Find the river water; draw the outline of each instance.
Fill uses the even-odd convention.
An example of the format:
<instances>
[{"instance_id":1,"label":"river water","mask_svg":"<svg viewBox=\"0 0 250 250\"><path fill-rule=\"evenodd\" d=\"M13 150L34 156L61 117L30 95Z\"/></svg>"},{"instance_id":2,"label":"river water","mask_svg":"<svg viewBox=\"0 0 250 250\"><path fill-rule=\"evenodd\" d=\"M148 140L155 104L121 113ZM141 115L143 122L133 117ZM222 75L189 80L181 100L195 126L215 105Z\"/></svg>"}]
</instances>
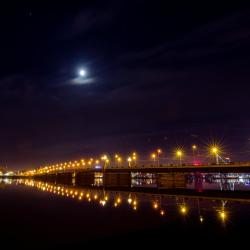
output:
<instances>
[{"instance_id":1,"label":"river water","mask_svg":"<svg viewBox=\"0 0 250 250\"><path fill-rule=\"evenodd\" d=\"M237 245L248 242L247 237L250 220L250 174L198 174L185 174L184 182L182 177L165 179L161 182L151 175L137 176L133 178L129 186L114 186L104 187L102 178L96 178L89 186L76 184L73 180L71 183L50 182L27 179L0 179L0 199L1 203L0 210L1 239L7 242L21 246L47 249L57 247L66 247L70 249L77 246L98 245L121 246L158 246L172 244L183 244L199 248L201 242L207 246L215 244L225 245L234 239L232 243Z\"/></svg>"}]
</instances>

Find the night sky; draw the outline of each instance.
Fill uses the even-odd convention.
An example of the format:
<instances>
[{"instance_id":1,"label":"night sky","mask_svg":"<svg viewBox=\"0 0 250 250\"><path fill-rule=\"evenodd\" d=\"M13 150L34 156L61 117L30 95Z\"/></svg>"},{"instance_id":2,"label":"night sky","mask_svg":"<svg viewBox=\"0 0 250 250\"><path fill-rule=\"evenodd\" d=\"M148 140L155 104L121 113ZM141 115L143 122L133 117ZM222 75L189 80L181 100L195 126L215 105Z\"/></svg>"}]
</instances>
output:
<instances>
[{"instance_id":1,"label":"night sky","mask_svg":"<svg viewBox=\"0 0 250 250\"><path fill-rule=\"evenodd\" d=\"M17 6L0 6L0 61L1 65L0 76L0 165L16 168L31 167L93 155L118 151L124 153L134 150L147 154L157 147L162 147L166 154L171 154L174 147L182 145L188 149L194 143L204 145L212 138L222 141L231 157L236 160L250 160L250 8L246 6L225 5L220 6L210 2L199 4L186 4L176 1L96 1L92 0L73 5L70 0L67 4L25 4ZM83 67L87 73L85 77L80 78L78 72Z\"/></svg>"}]
</instances>

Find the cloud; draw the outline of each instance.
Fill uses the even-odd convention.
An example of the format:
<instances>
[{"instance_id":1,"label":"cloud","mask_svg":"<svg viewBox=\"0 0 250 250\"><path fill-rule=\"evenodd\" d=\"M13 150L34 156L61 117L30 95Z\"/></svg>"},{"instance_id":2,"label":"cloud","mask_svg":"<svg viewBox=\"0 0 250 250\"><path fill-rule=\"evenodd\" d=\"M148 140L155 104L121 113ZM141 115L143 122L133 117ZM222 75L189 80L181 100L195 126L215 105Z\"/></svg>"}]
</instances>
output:
<instances>
[{"instance_id":1,"label":"cloud","mask_svg":"<svg viewBox=\"0 0 250 250\"><path fill-rule=\"evenodd\" d=\"M87 78L75 77L77 78L73 78L70 82L74 84L82 85L94 83L95 82L94 78Z\"/></svg>"},{"instance_id":2,"label":"cloud","mask_svg":"<svg viewBox=\"0 0 250 250\"><path fill-rule=\"evenodd\" d=\"M157 64L160 68L168 66L170 67L177 66L176 63L185 62L185 67L193 66L194 62L199 64L203 59L207 59L208 57L221 55L232 51L233 50L240 49L242 45L248 45L250 41L250 31L249 27L250 17L250 11L246 10L246 11L227 16L220 19L201 26L197 28L197 27L185 32L182 32L180 36L173 37L162 43L157 43L155 46L140 50L128 51L120 55L118 61L129 64L134 62L143 67L152 67L153 64ZM192 60L191 64L187 63Z\"/></svg>"},{"instance_id":3,"label":"cloud","mask_svg":"<svg viewBox=\"0 0 250 250\"><path fill-rule=\"evenodd\" d=\"M60 35L62 40L67 39L72 39L79 35L82 35L86 33L94 30L95 32L99 30L100 30L111 22L115 17L120 6L117 2L118 1L110 1L112 2L106 5L102 8L98 8L98 6L95 6L83 9L76 14L63 29L62 33Z\"/></svg>"},{"instance_id":4,"label":"cloud","mask_svg":"<svg viewBox=\"0 0 250 250\"><path fill-rule=\"evenodd\" d=\"M19 74L15 74L11 75L8 75L0 79L0 96L9 98L12 97L24 97L22 98L32 97L37 91L37 86L35 85L31 76Z\"/></svg>"}]
</instances>

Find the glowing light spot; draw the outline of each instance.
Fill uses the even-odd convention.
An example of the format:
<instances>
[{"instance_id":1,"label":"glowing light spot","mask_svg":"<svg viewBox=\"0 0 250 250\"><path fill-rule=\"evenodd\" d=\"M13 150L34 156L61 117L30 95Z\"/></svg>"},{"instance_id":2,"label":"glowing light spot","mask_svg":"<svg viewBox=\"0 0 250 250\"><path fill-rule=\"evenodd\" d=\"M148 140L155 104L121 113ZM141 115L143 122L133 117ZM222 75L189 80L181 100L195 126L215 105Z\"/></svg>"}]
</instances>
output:
<instances>
[{"instance_id":1,"label":"glowing light spot","mask_svg":"<svg viewBox=\"0 0 250 250\"><path fill-rule=\"evenodd\" d=\"M180 212L185 215L187 212L187 210L186 206L181 206L180 211Z\"/></svg>"},{"instance_id":2,"label":"glowing light spot","mask_svg":"<svg viewBox=\"0 0 250 250\"><path fill-rule=\"evenodd\" d=\"M202 223L204 220L202 216L200 216L200 222Z\"/></svg>"},{"instance_id":3,"label":"glowing light spot","mask_svg":"<svg viewBox=\"0 0 250 250\"><path fill-rule=\"evenodd\" d=\"M159 206L157 202L156 201L153 205L154 210L155 209L158 209Z\"/></svg>"},{"instance_id":4,"label":"glowing light spot","mask_svg":"<svg viewBox=\"0 0 250 250\"><path fill-rule=\"evenodd\" d=\"M86 75L86 71L83 69L82 68L79 72L79 75L82 77Z\"/></svg>"},{"instance_id":5,"label":"glowing light spot","mask_svg":"<svg viewBox=\"0 0 250 250\"><path fill-rule=\"evenodd\" d=\"M165 215L165 211L163 210L161 210L160 213L161 216L164 216Z\"/></svg>"},{"instance_id":6,"label":"glowing light spot","mask_svg":"<svg viewBox=\"0 0 250 250\"><path fill-rule=\"evenodd\" d=\"M219 215L222 220L224 221L227 217L227 215L225 211L221 211Z\"/></svg>"}]
</instances>

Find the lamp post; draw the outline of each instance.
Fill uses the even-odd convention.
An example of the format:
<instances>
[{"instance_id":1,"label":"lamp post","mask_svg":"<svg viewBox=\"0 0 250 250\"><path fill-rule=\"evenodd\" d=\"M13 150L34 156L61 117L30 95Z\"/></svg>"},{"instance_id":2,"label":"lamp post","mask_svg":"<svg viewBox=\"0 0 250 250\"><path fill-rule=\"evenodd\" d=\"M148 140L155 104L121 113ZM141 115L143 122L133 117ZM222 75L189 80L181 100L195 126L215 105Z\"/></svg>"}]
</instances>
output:
<instances>
[{"instance_id":1,"label":"lamp post","mask_svg":"<svg viewBox=\"0 0 250 250\"><path fill-rule=\"evenodd\" d=\"M129 167L131 167L131 164L132 158L129 156L127 159Z\"/></svg>"},{"instance_id":2,"label":"lamp post","mask_svg":"<svg viewBox=\"0 0 250 250\"><path fill-rule=\"evenodd\" d=\"M183 152L181 150L177 150L176 153L176 155L179 159L180 165L182 165L182 160Z\"/></svg>"},{"instance_id":3,"label":"lamp post","mask_svg":"<svg viewBox=\"0 0 250 250\"><path fill-rule=\"evenodd\" d=\"M118 166L120 166L121 161L122 163L122 158L120 157L117 158Z\"/></svg>"},{"instance_id":4,"label":"lamp post","mask_svg":"<svg viewBox=\"0 0 250 250\"><path fill-rule=\"evenodd\" d=\"M122 158L117 154L115 156L115 160L117 163L117 164L119 168L121 161L122 163Z\"/></svg>"},{"instance_id":5,"label":"lamp post","mask_svg":"<svg viewBox=\"0 0 250 250\"><path fill-rule=\"evenodd\" d=\"M109 161L107 155L103 155L101 158L104 162L104 166L103 170L107 169L106 168L106 166Z\"/></svg>"},{"instance_id":6,"label":"lamp post","mask_svg":"<svg viewBox=\"0 0 250 250\"><path fill-rule=\"evenodd\" d=\"M95 161L96 165L97 167L100 162L99 160L98 160Z\"/></svg>"},{"instance_id":7,"label":"lamp post","mask_svg":"<svg viewBox=\"0 0 250 250\"><path fill-rule=\"evenodd\" d=\"M132 157L133 162L134 160L134 165L136 166L137 155L136 152L133 152Z\"/></svg>"},{"instance_id":8,"label":"lamp post","mask_svg":"<svg viewBox=\"0 0 250 250\"><path fill-rule=\"evenodd\" d=\"M193 158L193 162L194 164L196 159L195 156L195 151L197 150L197 146L196 145L192 145Z\"/></svg>"},{"instance_id":9,"label":"lamp post","mask_svg":"<svg viewBox=\"0 0 250 250\"><path fill-rule=\"evenodd\" d=\"M219 148L215 146L214 145L211 149L211 153L214 155L215 155L216 163L218 166L219 162L219 157L218 152L219 154Z\"/></svg>"},{"instance_id":10,"label":"lamp post","mask_svg":"<svg viewBox=\"0 0 250 250\"><path fill-rule=\"evenodd\" d=\"M118 166L119 164L119 160L117 160L121 157L117 154L116 153L114 159L115 157L115 164L117 161Z\"/></svg>"},{"instance_id":11,"label":"lamp post","mask_svg":"<svg viewBox=\"0 0 250 250\"><path fill-rule=\"evenodd\" d=\"M157 163L159 168L160 162L160 155L162 152L162 150L161 149L157 149Z\"/></svg>"},{"instance_id":12,"label":"lamp post","mask_svg":"<svg viewBox=\"0 0 250 250\"><path fill-rule=\"evenodd\" d=\"M154 165L155 167L156 154L154 153L152 154L151 155L152 160L153 158Z\"/></svg>"}]
</instances>

